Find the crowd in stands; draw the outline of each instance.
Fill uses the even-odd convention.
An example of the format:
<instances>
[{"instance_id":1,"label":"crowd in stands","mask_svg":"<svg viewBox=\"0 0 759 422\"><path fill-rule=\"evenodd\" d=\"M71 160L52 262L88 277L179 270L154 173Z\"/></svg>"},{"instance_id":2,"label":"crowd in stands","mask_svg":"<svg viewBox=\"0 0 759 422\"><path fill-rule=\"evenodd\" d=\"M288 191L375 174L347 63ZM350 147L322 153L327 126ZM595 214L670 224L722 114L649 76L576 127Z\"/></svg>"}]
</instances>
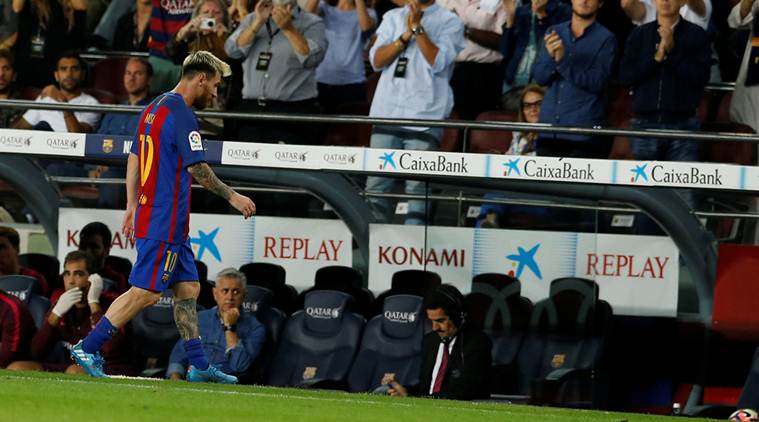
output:
<instances>
[{"instance_id":1,"label":"crowd in stands","mask_svg":"<svg viewBox=\"0 0 759 422\"><path fill-rule=\"evenodd\" d=\"M704 102L707 82L737 81L728 112L720 116L736 124L720 131L757 131L759 66L752 59L753 17L759 12L755 0L713 3L709 0L414 0L244 0L112 1L104 11L84 1L24 0L6 4L0 28L0 98L34 98L38 101L89 105L118 102L142 106L155 95L176 86L181 62L188 52L208 49L235 69L211 109L241 112L367 114L371 117L425 119L474 119L497 116L497 120L517 121L527 105L519 103L526 86L539 85L546 92L538 104L538 123L585 127L608 126L696 131L714 107ZM632 139L585 135L539 134L523 144L535 155L697 161L707 158L704 144L684 140ZM310 123L281 123L256 120L201 119L201 129L208 138L303 144L333 144L332 127ZM29 129L131 135L137 126L134 115L28 110L21 115L12 109L1 109L1 126ZM462 132L451 143L440 128L374 126L364 141L355 135L347 143L382 148L460 151ZM104 177L123 175L123 169L43 163L53 175ZM109 58L93 64L83 61L78 53L95 49L148 53L147 57ZM388 191L395 181L372 176L366 182L367 190ZM424 222L422 202L410 201L408 223ZM478 150L521 153L523 149L509 149L509 138ZM387 215L390 204L374 197L377 215ZM408 180L405 192L419 195L423 185ZM102 205L119 194L107 191Z\"/></svg>"}]
</instances>

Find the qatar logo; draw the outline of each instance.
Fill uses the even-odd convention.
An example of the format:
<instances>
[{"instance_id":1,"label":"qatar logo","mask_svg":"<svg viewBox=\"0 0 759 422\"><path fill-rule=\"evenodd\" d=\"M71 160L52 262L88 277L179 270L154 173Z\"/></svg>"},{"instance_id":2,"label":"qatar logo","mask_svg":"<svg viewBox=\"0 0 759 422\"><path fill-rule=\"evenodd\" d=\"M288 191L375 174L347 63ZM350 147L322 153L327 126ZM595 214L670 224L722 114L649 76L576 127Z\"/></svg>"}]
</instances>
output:
<instances>
[{"instance_id":1,"label":"qatar logo","mask_svg":"<svg viewBox=\"0 0 759 422\"><path fill-rule=\"evenodd\" d=\"M51 148L59 150L67 150L76 149L78 144L77 139L55 138L48 138L45 143Z\"/></svg>"},{"instance_id":2,"label":"qatar logo","mask_svg":"<svg viewBox=\"0 0 759 422\"><path fill-rule=\"evenodd\" d=\"M405 324L408 323L414 323L417 319L417 313L412 312L391 311L389 310L384 312L384 318L392 322Z\"/></svg>"},{"instance_id":3,"label":"qatar logo","mask_svg":"<svg viewBox=\"0 0 759 422\"><path fill-rule=\"evenodd\" d=\"M280 151L276 151L275 154L275 158L280 161L285 162L293 162L291 163L305 162L307 157L307 152Z\"/></svg>"},{"instance_id":4,"label":"qatar logo","mask_svg":"<svg viewBox=\"0 0 759 422\"><path fill-rule=\"evenodd\" d=\"M507 255L506 259L510 260L512 268L507 274L521 280L521 276L525 269L526 268L532 272L538 280L542 280L542 276L539 265L537 263L535 257L537 251L541 245L540 243L536 244L528 250L521 247L517 247L517 253ZM516 273L514 270L516 267Z\"/></svg>"},{"instance_id":5,"label":"qatar logo","mask_svg":"<svg viewBox=\"0 0 759 422\"><path fill-rule=\"evenodd\" d=\"M17 136L8 136L2 135L4 136L0 136L0 145L8 147L18 148L27 147L31 146L31 136L27 137Z\"/></svg>"},{"instance_id":6,"label":"qatar logo","mask_svg":"<svg viewBox=\"0 0 759 422\"><path fill-rule=\"evenodd\" d=\"M324 319L334 319L339 318L340 314L340 309L336 307L337 308L319 307L309 307L305 309L306 314L313 318Z\"/></svg>"},{"instance_id":7,"label":"qatar logo","mask_svg":"<svg viewBox=\"0 0 759 422\"><path fill-rule=\"evenodd\" d=\"M242 307L244 311L252 313L256 313L259 308L259 302L247 302L247 301L242 303Z\"/></svg>"},{"instance_id":8,"label":"qatar logo","mask_svg":"<svg viewBox=\"0 0 759 422\"><path fill-rule=\"evenodd\" d=\"M254 150L243 148L238 148L234 149L228 149L226 153L228 157L234 160L243 161L250 161L257 160L259 157L260 149Z\"/></svg>"},{"instance_id":9,"label":"qatar logo","mask_svg":"<svg viewBox=\"0 0 759 422\"><path fill-rule=\"evenodd\" d=\"M325 153L323 156L324 161L331 164L342 165L351 165L355 163L357 154L335 153Z\"/></svg>"}]
</instances>

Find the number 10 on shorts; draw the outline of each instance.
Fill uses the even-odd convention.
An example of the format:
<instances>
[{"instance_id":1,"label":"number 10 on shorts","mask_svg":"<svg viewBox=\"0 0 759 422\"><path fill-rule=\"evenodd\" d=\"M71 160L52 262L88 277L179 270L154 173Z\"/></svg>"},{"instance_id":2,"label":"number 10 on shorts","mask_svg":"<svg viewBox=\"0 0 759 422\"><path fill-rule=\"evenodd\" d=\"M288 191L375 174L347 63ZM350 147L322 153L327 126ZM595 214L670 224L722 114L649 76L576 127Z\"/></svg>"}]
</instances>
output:
<instances>
[{"instance_id":1,"label":"number 10 on shorts","mask_svg":"<svg viewBox=\"0 0 759 422\"><path fill-rule=\"evenodd\" d=\"M164 272L171 273L172 273L175 267L177 261L178 255L176 252L172 252L171 250L167 250L167 256L165 262L164 268Z\"/></svg>"}]
</instances>

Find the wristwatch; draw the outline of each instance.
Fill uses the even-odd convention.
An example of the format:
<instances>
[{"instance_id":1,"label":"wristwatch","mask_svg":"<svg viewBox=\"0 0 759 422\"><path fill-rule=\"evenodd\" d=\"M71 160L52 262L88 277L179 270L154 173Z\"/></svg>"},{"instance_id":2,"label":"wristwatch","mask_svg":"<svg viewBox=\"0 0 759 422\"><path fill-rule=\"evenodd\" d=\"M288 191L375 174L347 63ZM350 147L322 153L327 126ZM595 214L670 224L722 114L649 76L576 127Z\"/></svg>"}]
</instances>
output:
<instances>
[{"instance_id":1,"label":"wristwatch","mask_svg":"<svg viewBox=\"0 0 759 422\"><path fill-rule=\"evenodd\" d=\"M236 328L237 328L236 324L231 324L233 325L224 325L224 331L236 332Z\"/></svg>"},{"instance_id":2,"label":"wristwatch","mask_svg":"<svg viewBox=\"0 0 759 422\"><path fill-rule=\"evenodd\" d=\"M420 35L425 34L426 31L422 25L417 25L419 26L416 26L411 29L412 34L416 36Z\"/></svg>"}]
</instances>

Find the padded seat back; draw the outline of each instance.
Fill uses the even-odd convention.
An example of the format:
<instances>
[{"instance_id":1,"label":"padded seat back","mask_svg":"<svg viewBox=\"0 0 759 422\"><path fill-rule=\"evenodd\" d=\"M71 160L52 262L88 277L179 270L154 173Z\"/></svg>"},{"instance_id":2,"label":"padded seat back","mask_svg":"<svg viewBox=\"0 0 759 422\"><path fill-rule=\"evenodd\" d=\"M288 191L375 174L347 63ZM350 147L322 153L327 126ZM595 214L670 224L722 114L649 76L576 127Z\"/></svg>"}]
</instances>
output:
<instances>
[{"instance_id":1,"label":"padded seat back","mask_svg":"<svg viewBox=\"0 0 759 422\"><path fill-rule=\"evenodd\" d=\"M369 392L380 386L385 376L391 374L401 385L413 385L418 383L421 358L421 350L424 331L424 316L421 297L408 295L397 295L386 298L382 314L375 317L367 323L358 355L352 367L348 380L349 390L353 392Z\"/></svg>"},{"instance_id":2,"label":"padded seat back","mask_svg":"<svg viewBox=\"0 0 759 422\"><path fill-rule=\"evenodd\" d=\"M35 288L39 285L39 281L33 277L17 275L5 276L0 278L0 289L15 297L26 306L38 330L42 325L46 315L50 307L50 299L35 293Z\"/></svg>"},{"instance_id":3,"label":"padded seat back","mask_svg":"<svg viewBox=\"0 0 759 422\"><path fill-rule=\"evenodd\" d=\"M260 353L258 358L256 358L248 372L250 377L249 381L253 383L263 383L266 379L276 350L280 340L282 331L287 319L286 314L282 311L271 306L273 295L271 291L262 287L256 286L247 286L247 290L245 298L242 305L243 311L250 313L264 326L266 333L266 341Z\"/></svg>"},{"instance_id":4,"label":"padded seat back","mask_svg":"<svg viewBox=\"0 0 759 422\"><path fill-rule=\"evenodd\" d=\"M351 297L345 293L333 291L313 291L306 296L303 310L295 312L288 320L273 362L269 378L269 384L275 386L297 386L306 385L317 380L340 383L345 381L353 359L358 349L364 320L361 316L346 311Z\"/></svg>"}]
</instances>

